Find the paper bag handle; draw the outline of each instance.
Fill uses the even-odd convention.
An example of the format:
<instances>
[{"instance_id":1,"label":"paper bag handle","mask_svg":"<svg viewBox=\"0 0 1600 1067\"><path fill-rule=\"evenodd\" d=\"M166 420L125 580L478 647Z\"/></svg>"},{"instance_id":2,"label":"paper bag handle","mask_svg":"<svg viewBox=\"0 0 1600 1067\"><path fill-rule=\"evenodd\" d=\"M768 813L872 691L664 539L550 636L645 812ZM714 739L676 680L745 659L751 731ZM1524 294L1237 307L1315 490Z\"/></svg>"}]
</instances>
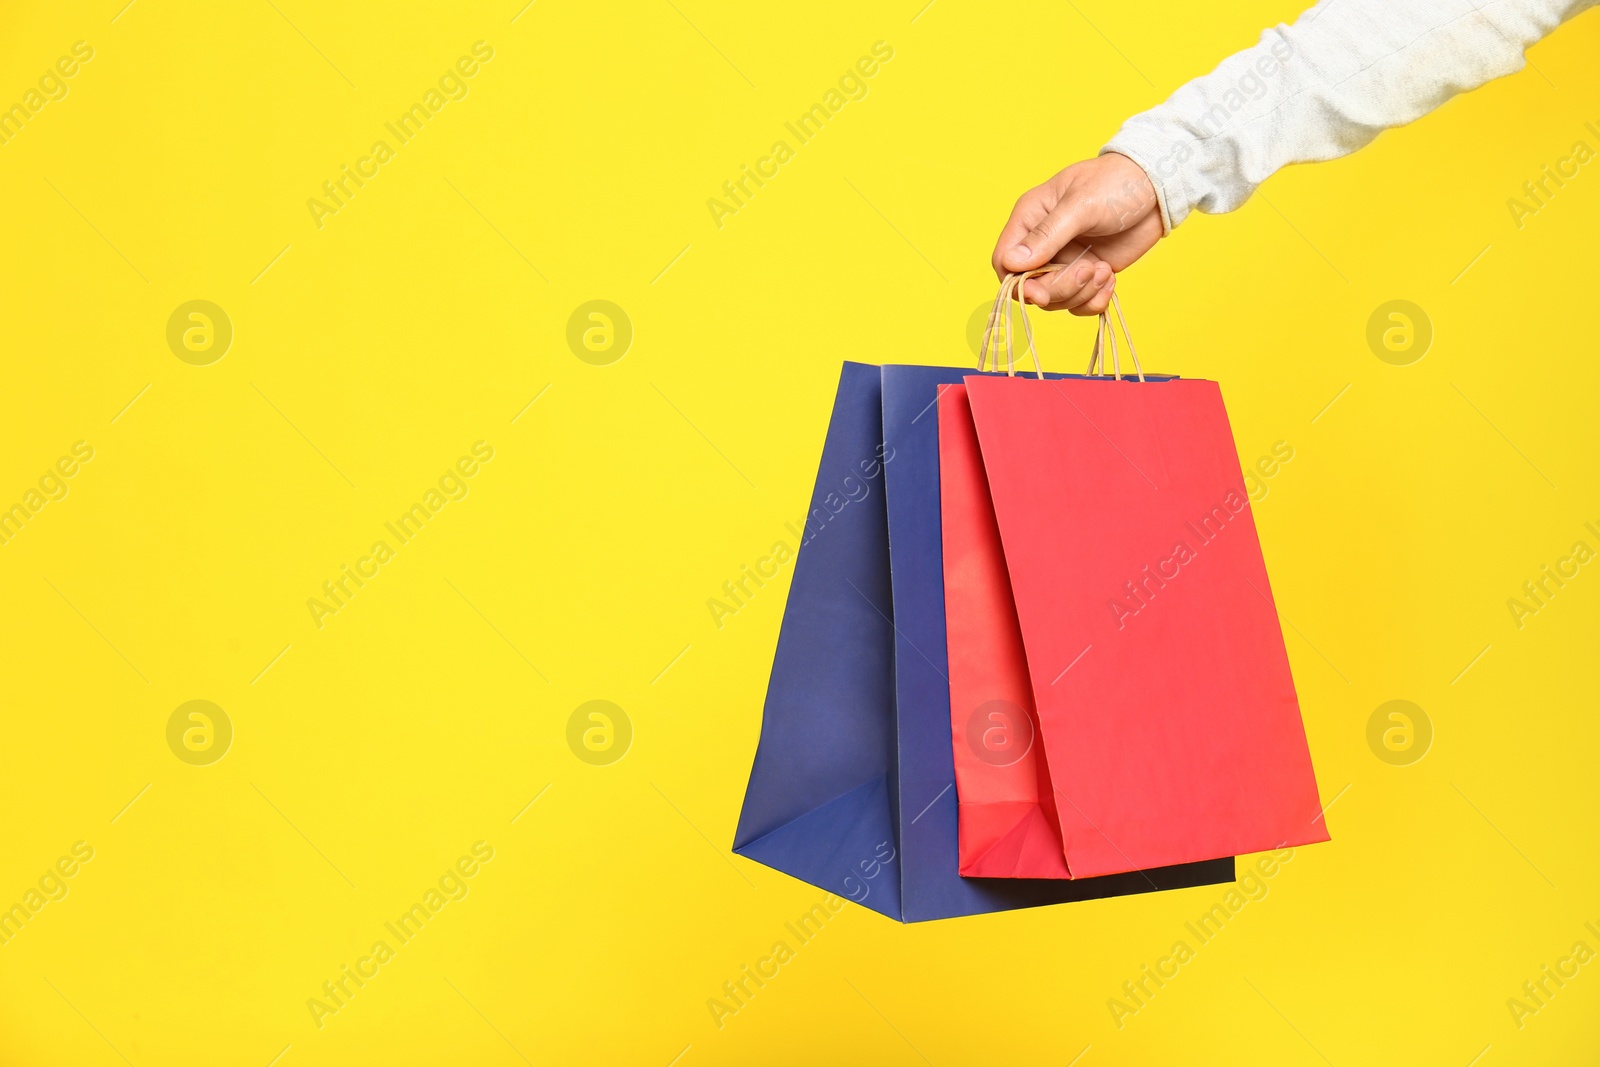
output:
<instances>
[{"instance_id":1,"label":"paper bag handle","mask_svg":"<svg viewBox=\"0 0 1600 1067\"><path fill-rule=\"evenodd\" d=\"M983 335L977 370L985 371L990 343L994 339L995 370L999 371L999 342L995 331L1001 328L1002 318L1007 360L1006 371L1009 377L1015 375L1015 363L1012 345L1011 305L1013 294L1017 298L1023 325L1028 342L1028 352L1034 363L1036 376L1042 379L1042 371L1035 348L1025 303L1021 298L1020 288L1025 280L1062 269L1070 264L1047 264L1043 267L1020 273L1008 273L1003 279Z\"/></svg>"},{"instance_id":2,"label":"paper bag handle","mask_svg":"<svg viewBox=\"0 0 1600 1067\"><path fill-rule=\"evenodd\" d=\"M1121 380L1120 367L1115 336L1108 312L1102 312L1098 317L1096 338L1086 374L1095 375L1099 365L1099 373L1104 373L1102 338L1108 339L1112 360L1114 378ZM1145 380L1137 353L1123 315L1117 295L1113 292L1110 303L1115 310L1133 361L1138 382Z\"/></svg>"},{"instance_id":3,"label":"paper bag handle","mask_svg":"<svg viewBox=\"0 0 1600 1067\"><path fill-rule=\"evenodd\" d=\"M1021 287L1026 280L1062 269L1072 265L1052 263L1026 272L1008 273L1003 280L984 332L979 354L978 371L985 370L990 343L994 339L995 370L999 371L999 341L995 337L996 330L1001 327L1003 308L1006 355L1006 374L1015 376L1015 363L1012 345L1011 300L1016 298L1028 344L1028 353L1034 363L1036 377L1043 379L1043 374L1036 351L1025 302L1021 297ZM1115 335L1108 312L1101 312L1097 318L1097 330L1087 375L1104 374L1103 353L1109 343L1113 373L1116 380L1121 380L1120 362ZM1145 382L1141 365L1117 297L1113 292L1111 301L1132 357L1138 382Z\"/></svg>"}]
</instances>

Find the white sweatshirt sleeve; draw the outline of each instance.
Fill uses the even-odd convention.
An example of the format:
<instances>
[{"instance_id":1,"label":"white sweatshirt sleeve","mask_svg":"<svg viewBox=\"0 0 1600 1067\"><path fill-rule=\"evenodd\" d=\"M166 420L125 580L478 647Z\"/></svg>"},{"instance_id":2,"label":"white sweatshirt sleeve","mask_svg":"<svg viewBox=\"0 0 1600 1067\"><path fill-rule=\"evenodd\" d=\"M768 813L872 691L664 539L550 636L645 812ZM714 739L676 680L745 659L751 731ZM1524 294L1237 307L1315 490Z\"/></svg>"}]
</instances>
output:
<instances>
[{"instance_id":1,"label":"white sweatshirt sleeve","mask_svg":"<svg viewBox=\"0 0 1600 1067\"><path fill-rule=\"evenodd\" d=\"M1597 0L1321 0L1294 23L1264 30L1259 43L1224 60L1215 70L1180 87L1165 103L1129 119L1101 151L1127 154L1148 173L1156 189L1165 230L1169 232L1195 208L1211 214L1237 209L1266 178L1287 164L1335 159L1366 145L1384 129L1414 121L1455 95L1524 67L1524 50Z\"/></svg>"}]
</instances>

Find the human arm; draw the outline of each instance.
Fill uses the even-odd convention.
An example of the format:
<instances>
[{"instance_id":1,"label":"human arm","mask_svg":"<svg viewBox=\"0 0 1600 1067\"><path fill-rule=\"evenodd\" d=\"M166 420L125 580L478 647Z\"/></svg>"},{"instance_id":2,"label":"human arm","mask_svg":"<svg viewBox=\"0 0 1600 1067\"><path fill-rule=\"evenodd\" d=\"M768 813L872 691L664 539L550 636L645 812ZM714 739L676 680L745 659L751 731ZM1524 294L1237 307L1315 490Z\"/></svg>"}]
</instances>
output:
<instances>
[{"instance_id":1,"label":"human arm","mask_svg":"<svg viewBox=\"0 0 1600 1067\"><path fill-rule=\"evenodd\" d=\"M1056 260L1060 246L1079 239L1120 272L1197 209L1211 214L1237 209L1270 174L1289 164L1334 159L1364 146L1385 129L1413 121L1458 94L1523 68L1525 49L1597 0L1323 0L1290 25L1268 28L1256 45L1225 59L1215 70L1180 87L1166 102L1127 121L1095 160L1073 165L1020 199L995 248L996 271L1024 270ZM1065 271L1026 283L1026 299L1050 309L1066 306L1059 291L1075 281ZM1109 286L1072 310L1092 314L1109 298ZM1149 181L1148 193L1139 188L1122 162L1130 159Z\"/></svg>"}]
</instances>

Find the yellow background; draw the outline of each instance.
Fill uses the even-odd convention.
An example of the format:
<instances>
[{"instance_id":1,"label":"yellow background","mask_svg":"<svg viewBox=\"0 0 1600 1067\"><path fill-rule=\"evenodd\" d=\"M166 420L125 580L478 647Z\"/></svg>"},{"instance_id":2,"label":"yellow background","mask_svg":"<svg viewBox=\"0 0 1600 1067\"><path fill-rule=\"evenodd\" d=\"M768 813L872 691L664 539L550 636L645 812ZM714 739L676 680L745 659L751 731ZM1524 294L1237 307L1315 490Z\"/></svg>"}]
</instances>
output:
<instances>
[{"instance_id":1,"label":"yellow background","mask_svg":"<svg viewBox=\"0 0 1600 1067\"><path fill-rule=\"evenodd\" d=\"M366 5L101 0L8 9L0 52L0 103L18 99L79 39L96 53L0 153L6 219L0 503L10 506L79 439L96 454L0 553L4 707L0 905L17 900L79 839L96 854L0 953L0 1063L19 1064L680 1063L1011 1063L1554 1064L1593 1054L1600 1031L1600 965L1590 964L1519 1030L1505 1003L1600 921L1594 721L1600 569L1589 566L1519 631L1505 603L1599 521L1593 273L1600 179L1593 163L1518 230L1505 202L1600 123L1600 20L1582 18L1531 52L1536 63L1339 162L1284 172L1234 216L1193 218L1121 281L1146 365L1222 381L1243 460L1294 446L1256 510L1334 842L1306 849L1120 1031L1105 1003L1226 892L1213 887L903 927L851 904L719 1030L705 1004L823 894L729 853L790 570L717 630L705 602L778 541L806 505L841 359L964 364L968 316L993 290L990 245L1014 198L1297 8L1288 2L989 5L956 0L768 6L707 0ZM320 1030L305 1005L479 839L496 850L469 886ZM496 449L469 486L320 630L305 605L479 439ZM480 39L495 57L320 230L305 205ZM721 229L705 205L880 39L895 57ZM1420 363L1391 367L1366 346L1367 316L1391 298L1423 306L1436 336ZM623 306L636 336L619 363L589 366L566 346L567 316L591 298ZM167 718L191 698L222 706L236 734L221 762L190 767L166 747ZM167 348L167 317L193 298L224 307L236 336L219 363L192 367ZM1395 768L1367 747L1368 716L1396 697L1422 706L1436 733L1425 759ZM625 708L635 738L620 762L591 767L567 748L567 717L591 698ZM1048 367L1080 368L1091 325L1062 316L1039 325Z\"/></svg>"}]
</instances>

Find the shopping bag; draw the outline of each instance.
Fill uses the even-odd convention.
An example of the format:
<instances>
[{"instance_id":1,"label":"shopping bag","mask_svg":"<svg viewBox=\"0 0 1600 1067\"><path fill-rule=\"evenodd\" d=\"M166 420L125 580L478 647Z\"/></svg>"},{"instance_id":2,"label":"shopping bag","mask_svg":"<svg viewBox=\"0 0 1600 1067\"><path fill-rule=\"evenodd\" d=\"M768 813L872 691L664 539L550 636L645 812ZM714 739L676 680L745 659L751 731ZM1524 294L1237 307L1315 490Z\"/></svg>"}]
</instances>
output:
<instances>
[{"instance_id":1,"label":"shopping bag","mask_svg":"<svg viewBox=\"0 0 1600 1067\"><path fill-rule=\"evenodd\" d=\"M1072 877L1091 877L1328 840L1284 642L1218 384L1195 379L1125 379L1111 378L1036 379L967 375L963 380L1009 580L1065 863ZM960 400L948 395L953 420Z\"/></svg>"},{"instance_id":2,"label":"shopping bag","mask_svg":"<svg viewBox=\"0 0 1600 1067\"><path fill-rule=\"evenodd\" d=\"M1232 880L1231 858L1091 879L962 879L957 869L957 822L950 737L938 492L937 386L958 383L969 372L957 368L844 365L776 649L757 747L733 851L902 921L917 921Z\"/></svg>"}]
</instances>

